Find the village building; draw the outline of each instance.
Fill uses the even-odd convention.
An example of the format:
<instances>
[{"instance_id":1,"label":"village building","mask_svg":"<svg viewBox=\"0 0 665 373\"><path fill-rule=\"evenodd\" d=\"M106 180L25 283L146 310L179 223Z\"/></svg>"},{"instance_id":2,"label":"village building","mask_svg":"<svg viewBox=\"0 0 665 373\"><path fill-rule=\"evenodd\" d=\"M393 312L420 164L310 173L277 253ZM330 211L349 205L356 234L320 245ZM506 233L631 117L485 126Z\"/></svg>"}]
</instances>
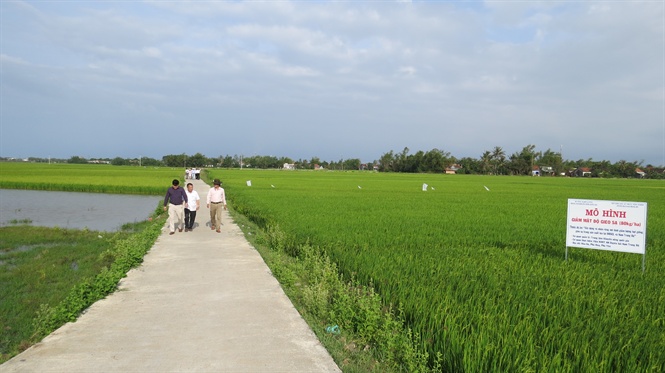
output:
<instances>
[{"instance_id":1,"label":"village building","mask_svg":"<svg viewBox=\"0 0 665 373\"><path fill-rule=\"evenodd\" d=\"M445 168L444 171L445 174L456 174L458 170L462 168L463 167L459 164L454 164L450 166Z\"/></svg>"},{"instance_id":2,"label":"village building","mask_svg":"<svg viewBox=\"0 0 665 373\"><path fill-rule=\"evenodd\" d=\"M532 176L544 176L542 175L554 176L555 172L553 168L550 166L538 166L536 165L532 167Z\"/></svg>"},{"instance_id":3,"label":"village building","mask_svg":"<svg viewBox=\"0 0 665 373\"><path fill-rule=\"evenodd\" d=\"M539 166L532 166L532 176L541 176L541 172Z\"/></svg>"},{"instance_id":4,"label":"village building","mask_svg":"<svg viewBox=\"0 0 665 373\"><path fill-rule=\"evenodd\" d=\"M571 171L571 176L580 177L591 177L591 169L587 167L580 167Z\"/></svg>"},{"instance_id":5,"label":"village building","mask_svg":"<svg viewBox=\"0 0 665 373\"><path fill-rule=\"evenodd\" d=\"M555 172L555 170L550 166L540 166L540 170L542 175L545 175L554 176Z\"/></svg>"}]
</instances>

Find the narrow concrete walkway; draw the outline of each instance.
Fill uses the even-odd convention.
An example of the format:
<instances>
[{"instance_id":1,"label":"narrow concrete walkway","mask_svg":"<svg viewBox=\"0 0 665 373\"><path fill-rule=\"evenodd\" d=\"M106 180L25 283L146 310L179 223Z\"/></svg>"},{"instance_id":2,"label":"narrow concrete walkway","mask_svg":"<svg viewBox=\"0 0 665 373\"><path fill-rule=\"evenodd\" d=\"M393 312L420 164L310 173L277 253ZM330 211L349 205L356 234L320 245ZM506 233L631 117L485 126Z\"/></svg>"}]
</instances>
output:
<instances>
[{"instance_id":1,"label":"narrow concrete walkway","mask_svg":"<svg viewBox=\"0 0 665 373\"><path fill-rule=\"evenodd\" d=\"M0 372L336 372L340 370L286 296L256 250L251 247L238 227L224 211L222 233L217 233L209 228L210 215L205 203L209 186L198 180L191 180L202 200L194 231L169 235L167 226L146 257L143 264L130 272L121 282L118 291L91 306L76 322L66 324L39 343L0 366Z\"/></svg>"}]
</instances>

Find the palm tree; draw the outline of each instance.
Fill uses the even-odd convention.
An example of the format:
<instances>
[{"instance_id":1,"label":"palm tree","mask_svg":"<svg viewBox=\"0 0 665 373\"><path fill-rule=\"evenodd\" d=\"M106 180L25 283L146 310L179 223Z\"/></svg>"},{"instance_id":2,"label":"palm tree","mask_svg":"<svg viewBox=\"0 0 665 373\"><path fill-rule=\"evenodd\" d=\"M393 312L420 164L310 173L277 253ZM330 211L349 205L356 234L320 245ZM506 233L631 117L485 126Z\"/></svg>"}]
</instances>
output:
<instances>
[{"instance_id":1,"label":"palm tree","mask_svg":"<svg viewBox=\"0 0 665 373\"><path fill-rule=\"evenodd\" d=\"M486 174L491 170L492 160L492 155L490 151L485 151L481 156L480 160L482 172Z\"/></svg>"},{"instance_id":2,"label":"palm tree","mask_svg":"<svg viewBox=\"0 0 665 373\"><path fill-rule=\"evenodd\" d=\"M500 167L505 161L505 151L499 146L495 146L495 147L492 152L491 156L494 169L494 175L498 174L499 165Z\"/></svg>"}]
</instances>

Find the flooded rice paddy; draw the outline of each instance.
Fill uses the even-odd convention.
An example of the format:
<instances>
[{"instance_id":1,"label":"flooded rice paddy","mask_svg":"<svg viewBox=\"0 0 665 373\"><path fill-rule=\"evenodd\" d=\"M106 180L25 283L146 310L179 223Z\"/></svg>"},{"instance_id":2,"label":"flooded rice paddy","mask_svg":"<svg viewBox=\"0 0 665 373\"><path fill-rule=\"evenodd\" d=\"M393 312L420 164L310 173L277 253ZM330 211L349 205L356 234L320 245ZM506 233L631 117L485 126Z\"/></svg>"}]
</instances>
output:
<instances>
[{"instance_id":1,"label":"flooded rice paddy","mask_svg":"<svg viewBox=\"0 0 665 373\"><path fill-rule=\"evenodd\" d=\"M102 231L117 231L123 224L141 221L147 219L162 201L164 197L92 193L41 191L0 189L0 226L20 224L28 224L38 226L97 230Z\"/></svg>"}]
</instances>

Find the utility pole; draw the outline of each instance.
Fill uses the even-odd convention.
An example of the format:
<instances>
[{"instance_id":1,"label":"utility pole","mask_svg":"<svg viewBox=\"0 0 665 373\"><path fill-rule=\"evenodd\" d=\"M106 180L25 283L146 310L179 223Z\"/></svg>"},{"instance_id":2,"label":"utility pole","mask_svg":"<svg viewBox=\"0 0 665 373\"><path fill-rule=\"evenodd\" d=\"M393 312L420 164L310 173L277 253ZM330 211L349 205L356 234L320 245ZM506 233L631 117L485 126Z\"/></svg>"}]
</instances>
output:
<instances>
[{"instance_id":1,"label":"utility pole","mask_svg":"<svg viewBox=\"0 0 665 373\"><path fill-rule=\"evenodd\" d=\"M562 164L563 162L563 158L562 147L564 146L560 145L560 156Z\"/></svg>"},{"instance_id":2,"label":"utility pole","mask_svg":"<svg viewBox=\"0 0 665 373\"><path fill-rule=\"evenodd\" d=\"M562 172L566 172L568 171L564 169L564 162L562 150L563 146L561 144L560 146L560 154L561 168L560 173Z\"/></svg>"}]
</instances>

